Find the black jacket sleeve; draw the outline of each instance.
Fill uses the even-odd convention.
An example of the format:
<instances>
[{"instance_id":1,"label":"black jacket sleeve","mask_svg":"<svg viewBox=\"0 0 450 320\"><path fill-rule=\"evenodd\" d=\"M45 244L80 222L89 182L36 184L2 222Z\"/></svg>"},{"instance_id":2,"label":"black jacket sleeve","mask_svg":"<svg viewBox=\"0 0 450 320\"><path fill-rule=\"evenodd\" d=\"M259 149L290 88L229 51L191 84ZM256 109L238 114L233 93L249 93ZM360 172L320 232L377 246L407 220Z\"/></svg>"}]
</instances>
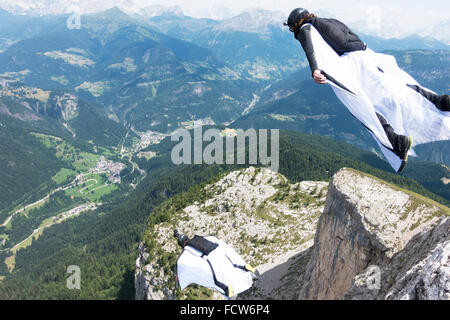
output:
<instances>
[{"instance_id":1,"label":"black jacket sleeve","mask_svg":"<svg viewBox=\"0 0 450 320\"><path fill-rule=\"evenodd\" d=\"M304 50L311 69L311 73L318 69L311 37L311 26L309 25L305 25L307 26L304 26L297 32L295 36L297 40L301 43L303 50Z\"/></svg>"}]
</instances>

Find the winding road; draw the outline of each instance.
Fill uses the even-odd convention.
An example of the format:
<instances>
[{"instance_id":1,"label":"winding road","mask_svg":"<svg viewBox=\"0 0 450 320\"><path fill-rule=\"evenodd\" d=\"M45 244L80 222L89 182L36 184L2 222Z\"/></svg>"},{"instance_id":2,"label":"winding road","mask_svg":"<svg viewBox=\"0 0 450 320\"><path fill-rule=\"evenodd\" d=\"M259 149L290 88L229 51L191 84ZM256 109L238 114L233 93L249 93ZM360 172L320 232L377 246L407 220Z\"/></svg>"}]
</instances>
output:
<instances>
[{"instance_id":1,"label":"winding road","mask_svg":"<svg viewBox=\"0 0 450 320\"><path fill-rule=\"evenodd\" d=\"M67 211L59 214L56 216L52 217L53 219L52 223L45 225L34 230L32 234L20 242L16 244L11 248L7 248L0 250L1 251L5 251L9 250L10 252L15 253L14 251L19 250L21 245L32 237L39 232L55 224L60 223L69 218L77 215L85 211L90 210L94 210L97 208L97 204L93 203L87 203Z\"/></svg>"},{"instance_id":2,"label":"winding road","mask_svg":"<svg viewBox=\"0 0 450 320\"><path fill-rule=\"evenodd\" d=\"M75 186L78 180L78 176L70 183L64 186L62 186L54 190L46 196L43 198L33 203L21 208L17 210L6 219L0 226L1 227L6 227L7 225L15 215L25 211L29 208L35 206L48 200L50 196L57 192L62 190L66 190ZM86 181L94 180L98 183L99 182L95 179L90 179Z\"/></svg>"}]
</instances>

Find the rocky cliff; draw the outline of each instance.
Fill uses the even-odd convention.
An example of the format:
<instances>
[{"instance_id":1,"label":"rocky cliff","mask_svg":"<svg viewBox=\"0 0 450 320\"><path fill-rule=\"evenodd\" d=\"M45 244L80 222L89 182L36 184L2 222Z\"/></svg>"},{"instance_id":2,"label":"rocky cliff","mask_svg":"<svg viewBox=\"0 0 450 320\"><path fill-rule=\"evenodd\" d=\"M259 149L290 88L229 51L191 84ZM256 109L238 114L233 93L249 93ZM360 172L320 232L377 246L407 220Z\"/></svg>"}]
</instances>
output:
<instances>
[{"instance_id":1,"label":"rocky cliff","mask_svg":"<svg viewBox=\"0 0 450 320\"><path fill-rule=\"evenodd\" d=\"M196 201L176 211L174 209L181 199L176 199L166 204L163 210L170 216L167 221L149 226L140 248L140 253L136 262L135 285L137 299L210 298L221 298L212 292L204 289L188 288L181 294L176 292L174 282L174 267L177 256L181 251L172 235L174 227L189 236L198 235L213 235L233 246L247 262L258 268L262 276L252 289L245 293L246 298L264 298L293 299L298 295L298 284L292 285L291 277L298 268L289 268L302 257L297 254L312 246L318 219L324 207L328 183L322 182L305 181L290 185L285 177L269 170L250 167L244 170L232 172L213 184L205 187L200 193L208 195L206 200Z\"/></svg>"},{"instance_id":2,"label":"rocky cliff","mask_svg":"<svg viewBox=\"0 0 450 320\"><path fill-rule=\"evenodd\" d=\"M306 181L290 185L285 177L265 169L249 168L228 174L200 191L198 201L179 206L180 199L169 201L163 209L167 216L162 223L150 223L140 247L140 253L136 262L135 285L137 299L170 299L179 298L198 299L221 298L210 291L193 286L182 293L176 291L174 270L177 256L181 251L172 235L172 231L175 227L188 235L214 235L232 245L246 260L260 271L261 275L251 289L236 298L241 299L450 299L450 226L449 209L421 196L395 187L375 178L351 169L342 169L333 178L330 183Z\"/></svg>"},{"instance_id":3,"label":"rocky cliff","mask_svg":"<svg viewBox=\"0 0 450 320\"><path fill-rule=\"evenodd\" d=\"M353 170L343 169L336 174L330 183L324 211L319 220L313 251L303 278L299 299L450 299L450 227L449 208L441 206L420 196L389 185L377 179Z\"/></svg>"}]
</instances>

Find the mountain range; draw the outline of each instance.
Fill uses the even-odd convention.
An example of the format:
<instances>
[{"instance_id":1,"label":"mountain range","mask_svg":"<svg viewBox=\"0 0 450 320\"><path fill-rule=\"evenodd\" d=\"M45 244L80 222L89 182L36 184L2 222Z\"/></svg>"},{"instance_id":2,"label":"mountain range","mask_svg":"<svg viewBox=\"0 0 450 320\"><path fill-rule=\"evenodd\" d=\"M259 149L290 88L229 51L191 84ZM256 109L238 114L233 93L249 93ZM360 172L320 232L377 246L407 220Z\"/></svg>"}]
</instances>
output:
<instances>
[{"instance_id":1,"label":"mountain range","mask_svg":"<svg viewBox=\"0 0 450 320\"><path fill-rule=\"evenodd\" d=\"M128 14L148 17L175 14L180 16L185 15L196 18L203 18L215 20L224 20L231 19L244 12L251 12L255 8L247 8L241 11L231 9L226 4L212 3L205 6L198 6L194 5L188 6L171 5L149 4L145 1L131 0L86 1L78 0L73 1L61 0L54 1L44 0L35 1L27 0L14 1L10 0L3 0L0 4L1 8L14 14L35 16L64 14L75 12L83 14L104 11L116 6ZM364 19L352 17L350 25L359 32L376 34L385 38L400 38L418 34L424 37L430 37L449 44L450 38L448 31L448 25L449 21L436 23L429 21L424 21L420 27L409 23L405 29L406 22L401 23L395 19L389 19L393 16L384 17L380 6L368 5L352 9L353 15L361 16L365 13ZM314 12L320 15L336 18L332 12L332 8L320 9ZM277 7L278 12L283 15L283 21L288 12L285 3ZM426 23L425 31L422 27ZM268 20L266 15L263 20ZM349 19L349 13L345 18Z\"/></svg>"},{"instance_id":2,"label":"mountain range","mask_svg":"<svg viewBox=\"0 0 450 320\"><path fill-rule=\"evenodd\" d=\"M402 175L394 174L380 154L370 135L343 107L329 88L316 85L312 80L307 62L299 44L279 22L283 15L273 11L254 9L235 15L225 11L208 13L217 19L188 17L177 7L135 7L130 3L122 10L116 7L103 11L93 5L89 13L82 13L80 29L68 28L66 22L72 13L65 10L72 2L59 1L52 7L48 1L3 1L0 6L16 14L0 9L0 165L6 172L0 183L0 298L39 298L96 299L129 298L134 296L133 276L139 240L148 220L159 222L167 218L160 211L168 199L177 208L196 197L201 185L243 166L174 165L170 157L174 144L169 135L179 128L191 129L198 124L219 130L248 129L280 129L280 172L290 181L296 183L304 180L327 181L344 166L362 171L446 205L450 203L450 143L446 141L417 147L419 158L410 162ZM398 64L425 86L440 93L449 92L450 75L449 45L434 39L415 36L399 39L387 39L361 34L371 48L396 56ZM61 271L74 260L84 269L89 283L81 292L67 292Z\"/></svg>"}]
</instances>

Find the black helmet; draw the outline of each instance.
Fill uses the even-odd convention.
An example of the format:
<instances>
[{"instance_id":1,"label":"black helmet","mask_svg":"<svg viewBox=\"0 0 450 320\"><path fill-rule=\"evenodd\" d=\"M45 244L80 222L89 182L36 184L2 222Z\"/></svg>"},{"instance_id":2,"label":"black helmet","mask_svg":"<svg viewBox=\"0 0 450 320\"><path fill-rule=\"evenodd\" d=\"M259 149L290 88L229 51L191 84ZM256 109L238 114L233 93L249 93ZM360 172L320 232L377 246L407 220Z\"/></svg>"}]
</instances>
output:
<instances>
[{"instance_id":1,"label":"black helmet","mask_svg":"<svg viewBox=\"0 0 450 320\"><path fill-rule=\"evenodd\" d=\"M174 234L173 235L176 239L177 237L178 243L183 249L189 239L188 237L184 235L179 233L178 230L174 230Z\"/></svg>"},{"instance_id":2,"label":"black helmet","mask_svg":"<svg viewBox=\"0 0 450 320\"><path fill-rule=\"evenodd\" d=\"M296 23L300 21L302 18L306 17L309 13L306 9L302 8L295 8L290 14L288 18L287 22L284 23L284 25L289 26L290 31L294 32L294 28Z\"/></svg>"}]
</instances>

